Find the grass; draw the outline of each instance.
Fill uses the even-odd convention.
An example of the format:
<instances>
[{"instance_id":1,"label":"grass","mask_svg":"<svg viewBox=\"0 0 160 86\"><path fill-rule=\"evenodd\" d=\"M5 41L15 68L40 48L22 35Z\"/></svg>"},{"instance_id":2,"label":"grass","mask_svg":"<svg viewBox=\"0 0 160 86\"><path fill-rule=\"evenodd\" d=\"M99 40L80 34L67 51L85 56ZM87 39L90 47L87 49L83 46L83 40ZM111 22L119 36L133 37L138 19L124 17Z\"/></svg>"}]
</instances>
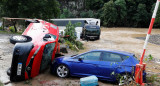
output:
<instances>
[{"instance_id":1,"label":"grass","mask_svg":"<svg viewBox=\"0 0 160 86\"><path fill-rule=\"evenodd\" d=\"M157 74L153 74L151 75L150 75L146 77L147 81L147 83L150 83L154 84L156 82L160 84L160 78Z\"/></svg>"},{"instance_id":2,"label":"grass","mask_svg":"<svg viewBox=\"0 0 160 86\"><path fill-rule=\"evenodd\" d=\"M13 32L9 32L1 30L0 29L0 34L14 34L21 35L23 33L21 32L16 32L18 33Z\"/></svg>"}]
</instances>

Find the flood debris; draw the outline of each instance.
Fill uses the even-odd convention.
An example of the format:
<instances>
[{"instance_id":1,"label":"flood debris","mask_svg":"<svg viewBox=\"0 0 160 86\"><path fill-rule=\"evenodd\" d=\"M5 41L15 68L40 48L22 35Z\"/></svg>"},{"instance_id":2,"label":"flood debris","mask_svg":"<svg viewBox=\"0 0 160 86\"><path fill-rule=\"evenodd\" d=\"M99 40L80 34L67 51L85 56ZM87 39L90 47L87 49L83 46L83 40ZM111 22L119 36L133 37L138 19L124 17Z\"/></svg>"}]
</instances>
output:
<instances>
[{"instance_id":1,"label":"flood debris","mask_svg":"<svg viewBox=\"0 0 160 86\"><path fill-rule=\"evenodd\" d=\"M8 81L3 84L5 85L7 85L12 82L10 81Z\"/></svg>"},{"instance_id":2,"label":"flood debris","mask_svg":"<svg viewBox=\"0 0 160 86\"><path fill-rule=\"evenodd\" d=\"M158 45L160 45L160 34L154 34L156 35L151 35L149 41L151 43ZM138 39L145 40L146 37L135 37Z\"/></svg>"}]
</instances>

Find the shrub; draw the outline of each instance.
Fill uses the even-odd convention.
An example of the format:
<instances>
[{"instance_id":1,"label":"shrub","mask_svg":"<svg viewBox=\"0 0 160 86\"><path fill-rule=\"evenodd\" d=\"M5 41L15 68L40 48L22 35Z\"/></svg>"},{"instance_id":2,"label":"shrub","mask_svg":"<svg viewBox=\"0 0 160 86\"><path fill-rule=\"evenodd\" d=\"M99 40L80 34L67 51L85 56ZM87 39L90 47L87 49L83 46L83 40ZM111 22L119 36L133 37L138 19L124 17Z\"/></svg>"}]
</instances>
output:
<instances>
[{"instance_id":1,"label":"shrub","mask_svg":"<svg viewBox=\"0 0 160 86\"><path fill-rule=\"evenodd\" d=\"M79 41L76 41L76 46L80 49L84 49L83 45L84 44Z\"/></svg>"},{"instance_id":2,"label":"shrub","mask_svg":"<svg viewBox=\"0 0 160 86\"><path fill-rule=\"evenodd\" d=\"M146 77L148 83L155 83L153 82L158 81L158 77L157 79L158 75L154 74L151 75Z\"/></svg>"},{"instance_id":3,"label":"shrub","mask_svg":"<svg viewBox=\"0 0 160 86\"><path fill-rule=\"evenodd\" d=\"M0 27L0 30L2 30L2 27Z\"/></svg>"},{"instance_id":4,"label":"shrub","mask_svg":"<svg viewBox=\"0 0 160 86\"><path fill-rule=\"evenodd\" d=\"M78 23L72 24L70 21L66 26L65 32L65 36L68 35L70 36L66 38L65 39L66 45L68 45L71 50L74 50L79 51L79 49L83 49L83 45L80 41L76 41L76 37L77 38L75 34L76 33L75 28L75 27L80 26L80 23Z\"/></svg>"},{"instance_id":5,"label":"shrub","mask_svg":"<svg viewBox=\"0 0 160 86\"><path fill-rule=\"evenodd\" d=\"M96 17L94 15L95 13L91 10L90 10L86 12L81 12L80 15L80 17L85 18L91 18Z\"/></svg>"},{"instance_id":6,"label":"shrub","mask_svg":"<svg viewBox=\"0 0 160 86\"><path fill-rule=\"evenodd\" d=\"M71 50L73 50L78 51L78 50L75 46L74 44L69 41L66 41L65 44L68 45Z\"/></svg>"},{"instance_id":7,"label":"shrub","mask_svg":"<svg viewBox=\"0 0 160 86\"><path fill-rule=\"evenodd\" d=\"M10 26L9 29L11 32L15 32L15 30L14 26Z\"/></svg>"},{"instance_id":8,"label":"shrub","mask_svg":"<svg viewBox=\"0 0 160 86\"><path fill-rule=\"evenodd\" d=\"M75 18L75 16L71 11L67 9L63 9L63 11L60 16L60 18Z\"/></svg>"}]
</instances>

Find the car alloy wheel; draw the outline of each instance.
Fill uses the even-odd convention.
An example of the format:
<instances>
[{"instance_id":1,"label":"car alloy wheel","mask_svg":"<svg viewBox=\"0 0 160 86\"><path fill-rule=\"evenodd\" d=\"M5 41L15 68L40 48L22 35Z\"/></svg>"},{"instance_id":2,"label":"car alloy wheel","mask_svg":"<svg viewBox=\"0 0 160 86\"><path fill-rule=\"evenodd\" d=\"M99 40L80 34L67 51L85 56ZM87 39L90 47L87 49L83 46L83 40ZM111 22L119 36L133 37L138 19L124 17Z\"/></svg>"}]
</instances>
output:
<instances>
[{"instance_id":1,"label":"car alloy wheel","mask_svg":"<svg viewBox=\"0 0 160 86\"><path fill-rule=\"evenodd\" d=\"M133 80L132 76L128 75L122 75L120 79L119 80L119 86L125 85L129 85Z\"/></svg>"},{"instance_id":2,"label":"car alloy wheel","mask_svg":"<svg viewBox=\"0 0 160 86\"><path fill-rule=\"evenodd\" d=\"M57 75L62 78L63 78L67 77L69 73L69 69L64 65L59 65L57 68Z\"/></svg>"},{"instance_id":3,"label":"car alloy wheel","mask_svg":"<svg viewBox=\"0 0 160 86\"><path fill-rule=\"evenodd\" d=\"M27 38L26 37L17 35L18 36L13 36L13 39L19 41L27 41Z\"/></svg>"}]
</instances>

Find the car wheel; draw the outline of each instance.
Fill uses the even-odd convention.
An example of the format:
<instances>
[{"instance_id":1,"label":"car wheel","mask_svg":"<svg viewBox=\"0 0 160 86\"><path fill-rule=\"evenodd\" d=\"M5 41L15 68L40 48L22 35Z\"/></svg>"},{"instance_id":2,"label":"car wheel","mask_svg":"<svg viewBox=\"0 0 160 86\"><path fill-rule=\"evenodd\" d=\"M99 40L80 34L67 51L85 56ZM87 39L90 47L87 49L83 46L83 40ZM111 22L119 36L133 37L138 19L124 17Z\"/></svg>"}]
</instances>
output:
<instances>
[{"instance_id":1,"label":"car wheel","mask_svg":"<svg viewBox=\"0 0 160 86\"><path fill-rule=\"evenodd\" d=\"M97 39L98 41L100 38L100 36L98 36Z\"/></svg>"},{"instance_id":2,"label":"car wheel","mask_svg":"<svg viewBox=\"0 0 160 86\"><path fill-rule=\"evenodd\" d=\"M15 44L15 43L19 43L28 42L32 40L31 37L22 35L15 35L17 36L12 36L10 39L10 43Z\"/></svg>"},{"instance_id":3,"label":"car wheel","mask_svg":"<svg viewBox=\"0 0 160 86\"><path fill-rule=\"evenodd\" d=\"M62 78L68 77L69 73L69 70L67 66L63 65L59 65L56 70L57 75Z\"/></svg>"},{"instance_id":4,"label":"car wheel","mask_svg":"<svg viewBox=\"0 0 160 86\"><path fill-rule=\"evenodd\" d=\"M119 80L119 86L126 85L128 86L134 79L133 80L133 76L129 75L122 75Z\"/></svg>"}]
</instances>

